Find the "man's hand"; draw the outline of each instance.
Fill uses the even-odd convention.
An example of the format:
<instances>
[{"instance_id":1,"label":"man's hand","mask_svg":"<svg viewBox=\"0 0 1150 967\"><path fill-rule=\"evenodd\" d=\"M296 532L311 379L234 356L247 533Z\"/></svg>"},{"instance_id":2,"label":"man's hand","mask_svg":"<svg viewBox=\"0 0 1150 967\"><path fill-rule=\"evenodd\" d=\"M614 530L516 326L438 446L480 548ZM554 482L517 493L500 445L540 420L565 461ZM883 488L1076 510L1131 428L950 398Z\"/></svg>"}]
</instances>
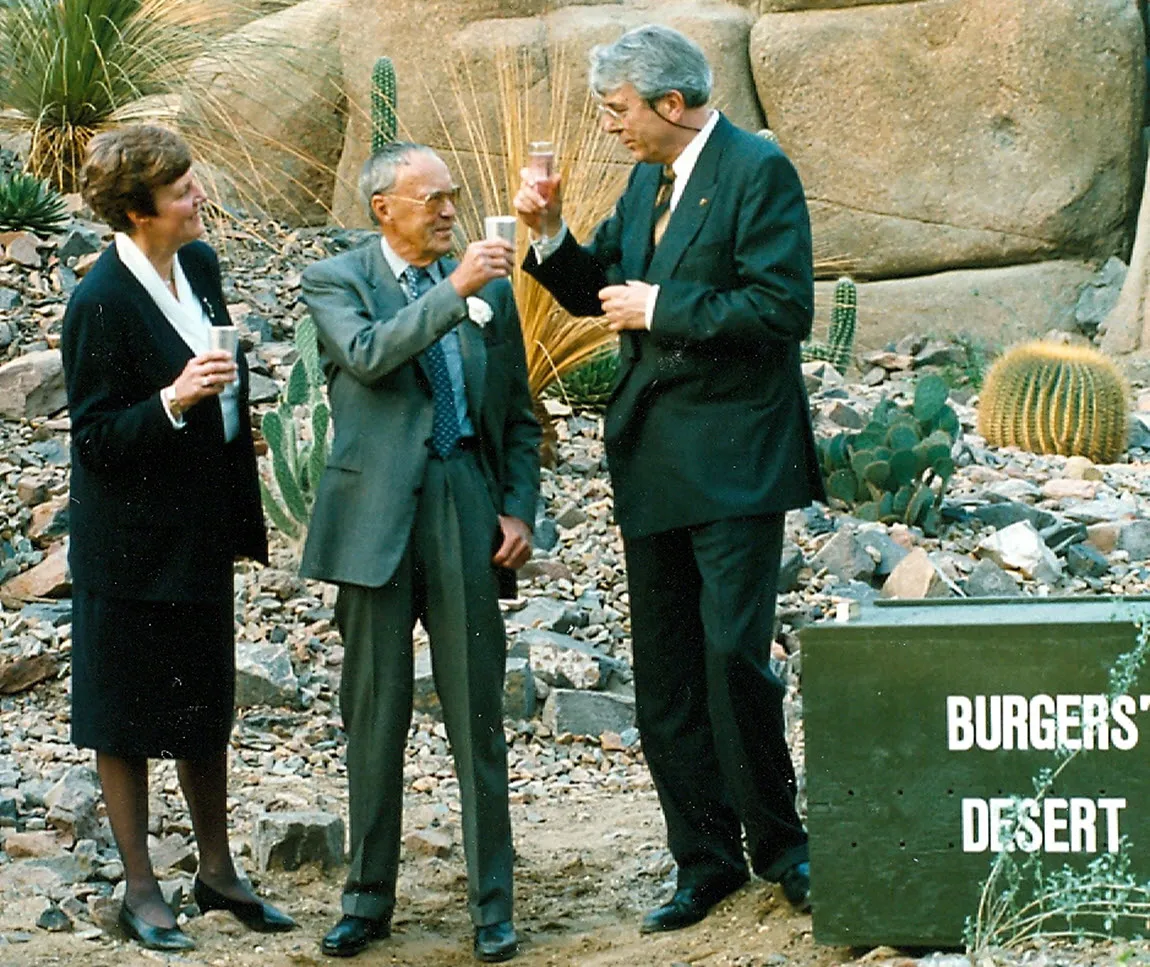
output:
<instances>
[{"instance_id":1,"label":"man's hand","mask_svg":"<svg viewBox=\"0 0 1150 967\"><path fill-rule=\"evenodd\" d=\"M557 172L547 179L538 179L532 176L527 168L520 170L521 184L513 200L513 204L520 218L529 229L538 234L553 236L558 234L562 225L562 206L560 184L560 176Z\"/></svg>"},{"instance_id":2,"label":"man's hand","mask_svg":"<svg viewBox=\"0 0 1150 967\"><path fill-rule=\"evenodd\" d=\"M644 282L632 280L623 285L615 285L604 287L598 293L608 324L608 328L616 332L624 329L637 330L647 330L646 315L646 305L652 285Z\"/></svg>"},{"instance_id":3,"label":"man's hand","mask_svg":"<svg viewBox=\"0 0 1150 967\"><path fill-rule=\"evenodd\" d=\"M489 282L495 279L509 277L512 268L514 253L511 244L501 238L472 242L467 248L460 262L448 278L460 297L465 298L473 295Z\"/></svg>"},{"instance_id":4,"label":"man's hand","mask_svg":"<svg viewBox=\"0 0 1150 967\"><path fill-rule=\"evenodd\" d=\"M532 550L532 530L525 522L518 518L506 515L499 515L499 524L503 537L502 543L491 560L496 566L518 570L530 558Z\"/></svg>"}]
</instances>

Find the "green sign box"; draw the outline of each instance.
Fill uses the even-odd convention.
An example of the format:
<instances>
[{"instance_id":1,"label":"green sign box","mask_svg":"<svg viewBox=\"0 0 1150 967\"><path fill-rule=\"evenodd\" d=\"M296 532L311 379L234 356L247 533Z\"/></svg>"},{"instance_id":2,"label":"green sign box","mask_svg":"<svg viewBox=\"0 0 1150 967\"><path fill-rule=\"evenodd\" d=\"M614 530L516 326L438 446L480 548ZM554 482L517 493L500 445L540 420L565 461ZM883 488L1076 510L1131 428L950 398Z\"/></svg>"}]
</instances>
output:
<instances>
[{"instance_id":1,"label":"green sign box","mask_svg":"<svg viewBox=\"0 0 1150 967\"><path fill-rule=\"evenodd\" d=\"M802 687L815 940L832 945L959 946L967 917L976 913L981 886L1000 847L1040 855L1045 868L1083 865L1127 839L1138 881L1150 880L1150 671L1140 677L1126 696L1110 700L1109 673L1117 658L1136 646L1140 623L1150 619L1149 598L1008 599L876 601L845 622L814 625L802 630ZM1057 746L1088 749L1069 765L1043 802L1034 802L1034 777L1045 767L1057 767ZM1014 800L1027 797L1020 824L1008 825Z\"/></svg>"}]
</instances>

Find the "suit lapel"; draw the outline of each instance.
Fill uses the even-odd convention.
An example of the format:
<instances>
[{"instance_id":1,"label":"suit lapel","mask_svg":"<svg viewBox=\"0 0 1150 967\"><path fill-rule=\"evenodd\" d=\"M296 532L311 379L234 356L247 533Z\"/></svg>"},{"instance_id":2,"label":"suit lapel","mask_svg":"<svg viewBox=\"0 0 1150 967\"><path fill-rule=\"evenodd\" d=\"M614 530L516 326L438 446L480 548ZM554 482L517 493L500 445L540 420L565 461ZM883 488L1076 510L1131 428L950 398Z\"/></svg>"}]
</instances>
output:
<instances>
[{"instance_id":1,"label":"suit lapel","mask_svg":"<svg viewBox=\"0 0 1150 967\"><path fill-rule=\"evenodd\" d=\"M701 152L675 209L671 215L664 235L659 246L653 252L645 280L655 283L672 275L680 260L702 226L712 207L722 154L730 137L731 124L721 116Z\"/></svg>"},{"instance_id":2,"label":"suit lapel","mask_svg":"<svg viewBox=\"0 0 1150 967\"><path fill-rule=\"evenodd\" d=\"M114 266L117 286L131 294L130 303L135 307L147 333L158 347L165 362L178 373L193 356L192 351L179 335L144 287L130 270L123 263L112 245L109 250Z\"/></svg>"}]
</instances>

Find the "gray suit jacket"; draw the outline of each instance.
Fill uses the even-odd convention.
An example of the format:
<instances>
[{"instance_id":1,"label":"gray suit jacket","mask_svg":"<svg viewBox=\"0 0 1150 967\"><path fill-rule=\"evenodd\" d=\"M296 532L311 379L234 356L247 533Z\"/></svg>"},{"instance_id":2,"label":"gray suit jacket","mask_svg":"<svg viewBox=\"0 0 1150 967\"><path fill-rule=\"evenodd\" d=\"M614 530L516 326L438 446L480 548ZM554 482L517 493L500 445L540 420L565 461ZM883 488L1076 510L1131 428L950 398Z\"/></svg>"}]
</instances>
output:
<instances>
[{"instance_id":1,"label":"gray suit jacket","mask_svg":"<svg viewBox=\"0 0 1150 967\"><path fill-rule=\"evenodd\" d=\"M467 307L446 278L456 264L447 258L440 261L445 279L410 305L382 255L378 238L363 246L311 266L302 273L302 295L317 325L336 433L327 467L320 481L301 566L304 577L376 588L391 579L408 542L429 451L433 412L430 382L419 358L425 348L458 325L470 417L479 438L481 467L496 511L533 524L538 490L540 429L532 411L521 330L510 284L504 279L487 284L477 295L491 306L494 318L482 328L468 318Z\"/></svg>"}]
</instances>

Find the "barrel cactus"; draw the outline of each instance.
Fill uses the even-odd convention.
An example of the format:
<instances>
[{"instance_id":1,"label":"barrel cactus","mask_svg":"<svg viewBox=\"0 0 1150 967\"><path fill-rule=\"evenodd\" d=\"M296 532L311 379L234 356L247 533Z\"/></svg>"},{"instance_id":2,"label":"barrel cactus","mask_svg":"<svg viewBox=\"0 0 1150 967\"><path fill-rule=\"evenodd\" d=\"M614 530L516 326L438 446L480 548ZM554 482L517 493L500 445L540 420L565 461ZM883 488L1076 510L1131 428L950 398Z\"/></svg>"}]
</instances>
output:
<instances>
[{"instance_id":1,"label":"barrel cactus","mask_svg":"<svg viewBox=\"0 0 1150 967\"><path fill-rule=\"evenodd\" d=\"M887 522L903 522L921 527L926 534L937 534L941 524L942 495L956 467L950 453L962 430L956 414L947 401L949 388L939 376L924 376L916 386L913 405L903 406L886 397L879 402L865 427L857 433L841 433L819 442L820 459L828 496L861 519Z\"/></svg>"},{"instance_id":2,"label":"barrel cactus","mask_svg":"<svg viewBox=\"0 0 1150 967\"><path fill-rule=\"evenodd\" d=\"M1097 463L1113 462L1126 450L1128 434L1129 389L1120 371L1106 356L1089 346L1036 341L1018 345L1004 354L989 370L981 392L978 414L979 431L992 446L1013 446L1036 453L1085 456Z\"/></svg>"},{"instance_id":3,"label":"barrel cactus","mask_svg":"<svg viewBox=\"0 0 1150 967\"><path fill-rule=\"evenodd\" d=\"M373 154L397 139L397 90L395 70L391 58L383 56L376 60L372 71L371 88L371 148Z\"/></svg>"},{"instance_id":4,"label":"barrel cactus","mask_svg":"<svg viewBox=\"0 0 1150 967\"><path fill-rule=\"evenodd\" d=\"M852 361L857 319L857 286L850 278L844 276L838 280L835 287L831 321L827 343L808 343L802 346L802 361L814 361L818 360L830 362L840 373L845 371Z\"/></svg>"}]
</instances>

